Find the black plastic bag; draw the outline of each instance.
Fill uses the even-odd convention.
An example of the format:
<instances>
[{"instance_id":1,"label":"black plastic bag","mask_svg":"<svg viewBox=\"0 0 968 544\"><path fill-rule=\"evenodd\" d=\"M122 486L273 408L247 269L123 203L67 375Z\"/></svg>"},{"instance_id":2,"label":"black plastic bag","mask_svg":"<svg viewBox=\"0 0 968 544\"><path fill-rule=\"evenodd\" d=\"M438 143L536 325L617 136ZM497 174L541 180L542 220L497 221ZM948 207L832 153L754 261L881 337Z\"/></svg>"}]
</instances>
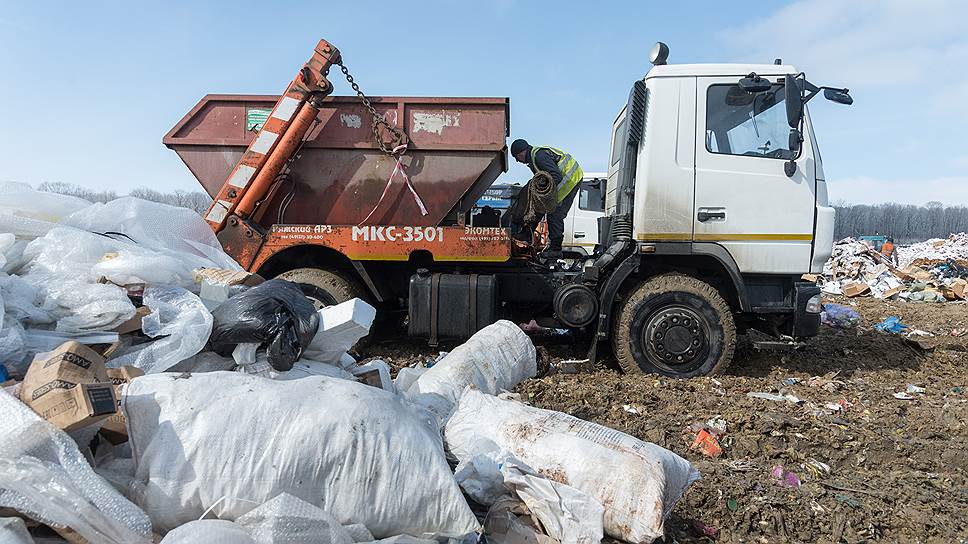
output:
<instances>
[{"instance_id":1,"label":"black plastic bag","mask_svg":"<svg viewBox=\"0 0 968 544\"><path fill-rule=\"evenodd\" d=\"M317 332L319 321L318 315L312 303L297 285L288 281L275 279L267 281L230 298L215 309L213 329L210 339L211 350L228 357L239 343L258 343L267 349L267 361L275 370L286 371L290 369Z\"/></svg>"}]
</instances>

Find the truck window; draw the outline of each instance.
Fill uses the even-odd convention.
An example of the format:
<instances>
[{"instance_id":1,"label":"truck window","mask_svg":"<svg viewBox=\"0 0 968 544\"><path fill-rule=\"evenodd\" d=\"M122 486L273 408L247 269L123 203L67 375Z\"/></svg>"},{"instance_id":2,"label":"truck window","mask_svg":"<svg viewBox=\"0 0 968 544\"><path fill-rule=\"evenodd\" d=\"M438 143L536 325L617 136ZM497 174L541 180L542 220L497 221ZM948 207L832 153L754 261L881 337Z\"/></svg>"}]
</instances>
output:
<instances>
[{"instance_id":1,"label":"truck window","mask_svg":"<svg viewBox=\"0 0 968 544\"><path fill-rule=\"evenodd\" d=\"M706 125L706 148L710 153L789 159L796 155L789 150L789 128L786 118L783 85L773 85L770 91L753 94L748 93L736 85L711 85L707 92Z\"/></svg>"},{"instance_id":2,"label":"truck window","mask_svg":"<svg viewBox=\"0 0 968 544\"><path fill-rule=\"evenodd\" d=\"M580 188L579 199L579 208L583 210L595 212L603 212L604 210L602 197L603 183L593 185L583 183Z\"/></svg>"},{"instance_id":3,"label":"truck window","mask_svg":"<svg viewBox=\"0 0 968 544\"><path fill-rule=\"evenodd\" d=\"M626 129L627 115L617 126L613 135L613 144L610 164L616 164L619 160L625 147L626 139Z\"/></svg>"}]
</instances>

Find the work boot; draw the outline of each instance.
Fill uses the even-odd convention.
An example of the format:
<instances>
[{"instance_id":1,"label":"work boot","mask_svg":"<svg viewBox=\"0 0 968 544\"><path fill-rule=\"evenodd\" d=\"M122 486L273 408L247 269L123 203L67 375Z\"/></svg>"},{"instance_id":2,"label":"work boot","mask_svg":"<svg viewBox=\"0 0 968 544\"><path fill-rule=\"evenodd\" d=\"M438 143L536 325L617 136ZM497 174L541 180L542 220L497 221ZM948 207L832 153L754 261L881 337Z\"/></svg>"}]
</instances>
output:
<instances>
[{"instance_id":1,"label":"work boot","mask_svg":"<svg viewBox=\"0 0 968 544\"><path fill-rule=\"evenodd\" d=\"M553 248L549 247L549 248L541 252L538 256L539 260L546 262L552 262L562 258L563 254L562 250L559 248Z\"/></svg>"}]
</instances>

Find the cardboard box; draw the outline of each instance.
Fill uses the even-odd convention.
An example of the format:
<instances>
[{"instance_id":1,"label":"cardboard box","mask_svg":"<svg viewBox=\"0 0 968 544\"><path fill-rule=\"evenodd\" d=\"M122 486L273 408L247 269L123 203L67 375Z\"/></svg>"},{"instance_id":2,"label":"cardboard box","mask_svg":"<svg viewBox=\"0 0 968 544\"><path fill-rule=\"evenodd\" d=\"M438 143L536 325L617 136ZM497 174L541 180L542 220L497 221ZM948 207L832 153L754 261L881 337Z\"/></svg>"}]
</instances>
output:
<instances>
[{"instance_id":1,"label":"cardboard box","mask_svg":"<svg viewBox=\"0 0 968 544\"><path fill-rule=\"evenodd\" d=\"M245 271L239 271L216 268L200 268L193 270L194 283L201 284L203 279L207 279L212 285L225 285L229 286L238 285L242 285L252 287L262 283L265 281L262 277L256 274Z\"/></svg>"},{"instance_id":2,"label":"cardboard box","mask_svg":"<svg viewBox=\"0 0 968 544\"><path fill-rule=\"evenodd\" d=\"M802 280L805 281L816 283L818 279L818 275L816 274L811 274L807 273L809 274L803 274L801 277Z\"/></svg>"},{"instance_id":3,"label":"cardboard box","mask_svg":"<svg viewBox=\"0 0 968 544\"><path fill-rule=\"evenodd\" d=\"M111 331L120 334L128 334L142 329L142 319L152 311L146 306L142 306L137 308L134 316L130 319L122 323L113 329Z\"/></svg>"},{"instance_id":4,"label":"cardboard box","mask_svg":"<svg viewBox=\"0 0 968 544\"><path fill-rule=\"evenodd\" d=\"M117 445L128 441L128 436L126 428L126 422L123 413L120 408L121 398L121 389L124 384L128 383L135 378L144 375L144 371L139 368L132 366L125 366L118 368L108 368L107 372L115 393L117 411L103 422L99 432L103 438L112 444Z\"/></svg>"},{"instance_id":5,"label":"cardboard box","mask_svg":"<svg viewBox=\"0 0 968 544\"><path fill-rule=\"evenodd\" d=\"M870 292L870 286L865 283L850 283L843 286L842 290L845 295L849 297L856 297Z\"/></svg>"},{"instance_id":6,"label":"cardboard box","mask_svg":"<svg viewBox=\"0 0 968 544\"><path fill-rule=\"evenodd\" d=\"M43 418L62 430L68 431L78 429L105 419L117 411L117 400L113 387L109 381L103 357L90 348L70 340L51 352L38 354L29 367L20 388L20 399Z\"/></svg>"}]
</instances>

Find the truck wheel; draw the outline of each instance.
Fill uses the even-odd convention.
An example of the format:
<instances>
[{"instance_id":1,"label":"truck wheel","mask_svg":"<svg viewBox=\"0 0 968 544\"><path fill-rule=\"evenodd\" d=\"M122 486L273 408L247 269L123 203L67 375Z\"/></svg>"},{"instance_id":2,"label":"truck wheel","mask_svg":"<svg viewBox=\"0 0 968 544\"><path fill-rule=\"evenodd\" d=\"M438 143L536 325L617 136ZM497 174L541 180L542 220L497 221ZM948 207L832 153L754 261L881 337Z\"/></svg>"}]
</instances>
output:
<instances>
[{"instance_id":1,"label":"truck wheel","mask_svg":"<svg viewBox=\"0 0 968 544\"><path fill-rule=\"evenodd\" d=\"M327 306L335 305L353 298L364 298L362 288L354 281L334 271L312 268L301 268L288 271L278 275L277 278L289 281L298 284L306 296L312 299L317 309Z\"/></svg>"},{"instance_id":2,"label":"truck wheel","mask_svg":"<svg viewBox=\"0 0 968 544\"><path fill-rule=\"evenodd\" d=\"M679 274L668 274L655 277L639 285L623 304L614 324L612 339L614 352L620 365L625 372L644 372L679 378L714 374L726 367L733 357L736 339L736 329L730 308L715 288L696 278Z\"/></svg>"}]
</instances>

